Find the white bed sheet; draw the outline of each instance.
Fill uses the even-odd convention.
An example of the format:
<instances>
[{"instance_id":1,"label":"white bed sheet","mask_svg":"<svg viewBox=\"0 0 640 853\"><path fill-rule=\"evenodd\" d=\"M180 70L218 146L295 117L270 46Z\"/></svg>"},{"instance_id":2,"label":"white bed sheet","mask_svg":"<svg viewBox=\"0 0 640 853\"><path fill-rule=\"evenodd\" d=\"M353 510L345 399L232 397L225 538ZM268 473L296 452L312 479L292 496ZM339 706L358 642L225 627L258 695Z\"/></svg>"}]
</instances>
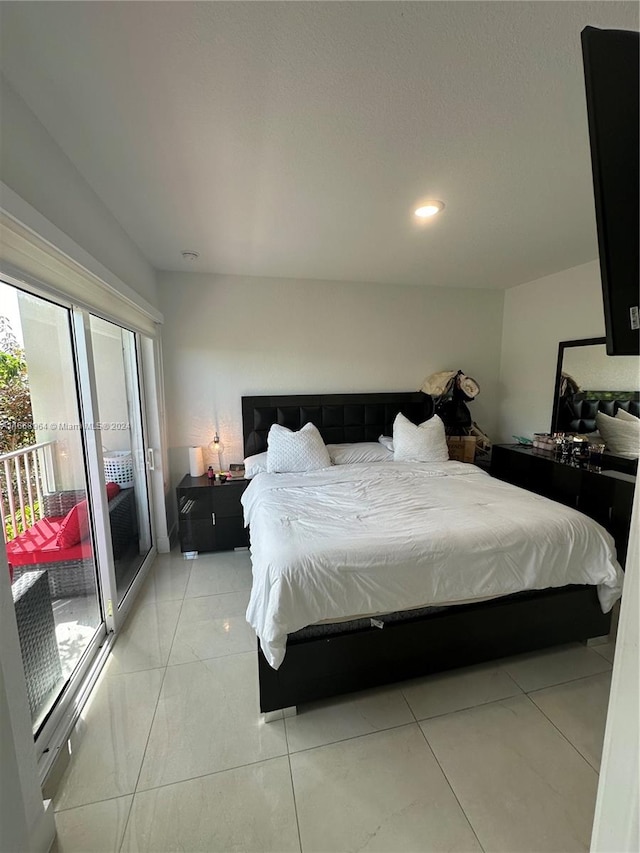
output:
<instances>
[{"instance_id":1,"label":"white bed sheet","mask_svg":"<svg viewBox=\"0 0 640 853\"><path fill-rule=\"evenodd\" d=\"M287 634L320 621L332 621L357 614L379 614L426 605L441 605L571 584L596 584L603 612L608 612L621 594L623 575L616 560L614 540L600 525L573 509L495 479L473 465L450 461L430 464L390 463L344 465L302 474L258 474L242 495L245 523L250 525L253 584L246 618L256 631L267 661L277 670L285 655Z\"/></svg>"}]
</instances>

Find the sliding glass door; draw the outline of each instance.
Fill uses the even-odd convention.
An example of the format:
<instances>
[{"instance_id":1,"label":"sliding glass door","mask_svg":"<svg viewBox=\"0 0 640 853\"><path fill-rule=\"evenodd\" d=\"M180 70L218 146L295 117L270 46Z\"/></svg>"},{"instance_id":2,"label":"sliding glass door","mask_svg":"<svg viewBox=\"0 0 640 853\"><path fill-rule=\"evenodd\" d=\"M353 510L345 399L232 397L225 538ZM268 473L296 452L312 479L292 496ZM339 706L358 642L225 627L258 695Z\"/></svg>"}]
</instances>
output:
<instances>
[{"instance_id":1,"label":"sliding glass door","mask_svg":"<svg viewBox=\"0 0 640 853\"><path fill-rule=\"evenodd\" d=\"M144 434L144 409L139 367L139 339L134 332L87 312L0 281L0 520L6 551L34 733L39 744L48 742L67 708L72 707L79 688L108 632L118 630L130 601L126 596L147 557L152 555L152 534Z\"/></svg>"},{"instance_id":2,"label":"sliding glass door","mask_svg":"<svg viewBox=\"0 0 640 853\"><path fill-rule=\"evenodd\" d=\"M120 604L152 546L145 447L136 337L131 331L92 315L90 319L91 344L93 355L98 415L101 433L104 474L107 489L115 493L110 531L114 561L118 604Z\"/></svg>"},{"instance_id":3,"label":"sliding glass door","mask_svg":"<svg viewBox=\"0 0 640 853\"><path fill-rule=\"evenodd\" d=\"M0 282L0 521L5 542L34 733L38 731L77 670L88 662L106 632L97 569L93 517L88 492L86 456L86 428L80 406L70 309Z\"/></svg>"}]
</instances>

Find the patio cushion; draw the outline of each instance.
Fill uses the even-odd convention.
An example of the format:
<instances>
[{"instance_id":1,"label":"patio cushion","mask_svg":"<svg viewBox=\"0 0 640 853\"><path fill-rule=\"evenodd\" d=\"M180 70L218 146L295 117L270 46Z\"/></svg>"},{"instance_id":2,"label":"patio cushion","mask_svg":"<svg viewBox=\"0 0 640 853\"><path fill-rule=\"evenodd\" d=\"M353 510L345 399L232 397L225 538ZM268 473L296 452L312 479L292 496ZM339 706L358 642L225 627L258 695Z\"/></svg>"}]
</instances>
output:
<instances>
[{"instance_id":1,"label":"patio cushion","mask_svg":"<svg viewBox=\"0 0 640 853\"><path fill-rule=\"evenodd\" d=\"M90 534L87 499L77 503L69 512L60 525L57 536L57 543L59 547L64 549L72 547L87 539ZM110 482L106 484L106 492L108 501L111 501L120 491L120 486L116 483Z\"/></svg>"},{"instance_id":2,"label":"patio cushion","mask_svg":"<svg viewBox=\"0 0 640 853\"><path fill-rule=\"evenodd\" d=\"M56 539L56 545L63 549L77 545L83 540L89 538L88 505L86 499L77 503L62 520L58 528Z\"/></svg>"},{"instance_id":3,"label":"patio cushion","mask_svg":"<svg viewBox=\"0 0 640 853\"><path fill-rule=\"evenodd\" d=\"M8 563L16 566L42 563L65 562L69 560L79 560L90 558L92 554L91 541L80 542L70 547L62 548L57 544L58 533L65 517L52 517L42 519L6 545Z\"/></svg>"}]
</instances>

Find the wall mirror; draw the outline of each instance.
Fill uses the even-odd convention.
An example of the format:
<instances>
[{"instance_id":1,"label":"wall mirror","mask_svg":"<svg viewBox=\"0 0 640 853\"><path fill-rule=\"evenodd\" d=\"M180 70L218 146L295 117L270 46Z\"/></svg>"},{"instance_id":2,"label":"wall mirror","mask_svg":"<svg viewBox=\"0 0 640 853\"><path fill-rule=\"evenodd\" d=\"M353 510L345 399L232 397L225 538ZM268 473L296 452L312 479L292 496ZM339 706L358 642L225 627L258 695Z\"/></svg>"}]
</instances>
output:
<instances>
[{"instance_id":1,"label":"wall mirror","mask_svg":"<svg viewBox=\"0 0 640 853\"><path fill-rule=\"evenodd\" d=\"M607 356L605 337L560 342L555 383L551 432L565 432L588 433L596 431L595 418L598 410L613 417L620 407L636 416L640 416L640 356ZM635 469L636 463L621 466L625 470Z\"/></svg>"}]
</instances>

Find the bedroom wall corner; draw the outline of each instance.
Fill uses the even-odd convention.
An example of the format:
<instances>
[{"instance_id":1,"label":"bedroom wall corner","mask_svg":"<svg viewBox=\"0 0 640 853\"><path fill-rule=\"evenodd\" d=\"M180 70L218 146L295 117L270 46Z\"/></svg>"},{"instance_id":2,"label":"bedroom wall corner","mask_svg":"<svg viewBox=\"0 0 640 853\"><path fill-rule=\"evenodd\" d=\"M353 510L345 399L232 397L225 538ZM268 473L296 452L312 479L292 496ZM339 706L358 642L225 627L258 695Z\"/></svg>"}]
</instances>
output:
<instances>
[{"instance_id":1,"label":"bedroom wall corner","mask_svg":"<svg viewBox=\"0 0 640 853\"><path fill-rule=\"evenodd\" d=\"M482 392L470 406L474 419L491 435L495 435L504 291L405 286L162 272L158 274L160 302L165 318L163 333L170 461L173 488L187 470L187 446L197 444L208 445L216 429L225 445L223 465L242 460L241 397L248 394L353 392L415 390L429 373L445 369L463 369L478 381ZM218 461L207 455L206 464L218 465Z\"/></svg>"},{"instance_id":2,"label":"bedroom wall corner","mask_svg":"<svg viewBox=\"0 0 640 853\"><path fill-rule=\"evenodd\" d=\"M500 373L497 441L512 442L514 435L532 436L534 432L548 432L550 428L558 347L559 341L604 336L604 319L599 266L597 260L509 289L505 293Z\"/></svg>"}]
</instances>

